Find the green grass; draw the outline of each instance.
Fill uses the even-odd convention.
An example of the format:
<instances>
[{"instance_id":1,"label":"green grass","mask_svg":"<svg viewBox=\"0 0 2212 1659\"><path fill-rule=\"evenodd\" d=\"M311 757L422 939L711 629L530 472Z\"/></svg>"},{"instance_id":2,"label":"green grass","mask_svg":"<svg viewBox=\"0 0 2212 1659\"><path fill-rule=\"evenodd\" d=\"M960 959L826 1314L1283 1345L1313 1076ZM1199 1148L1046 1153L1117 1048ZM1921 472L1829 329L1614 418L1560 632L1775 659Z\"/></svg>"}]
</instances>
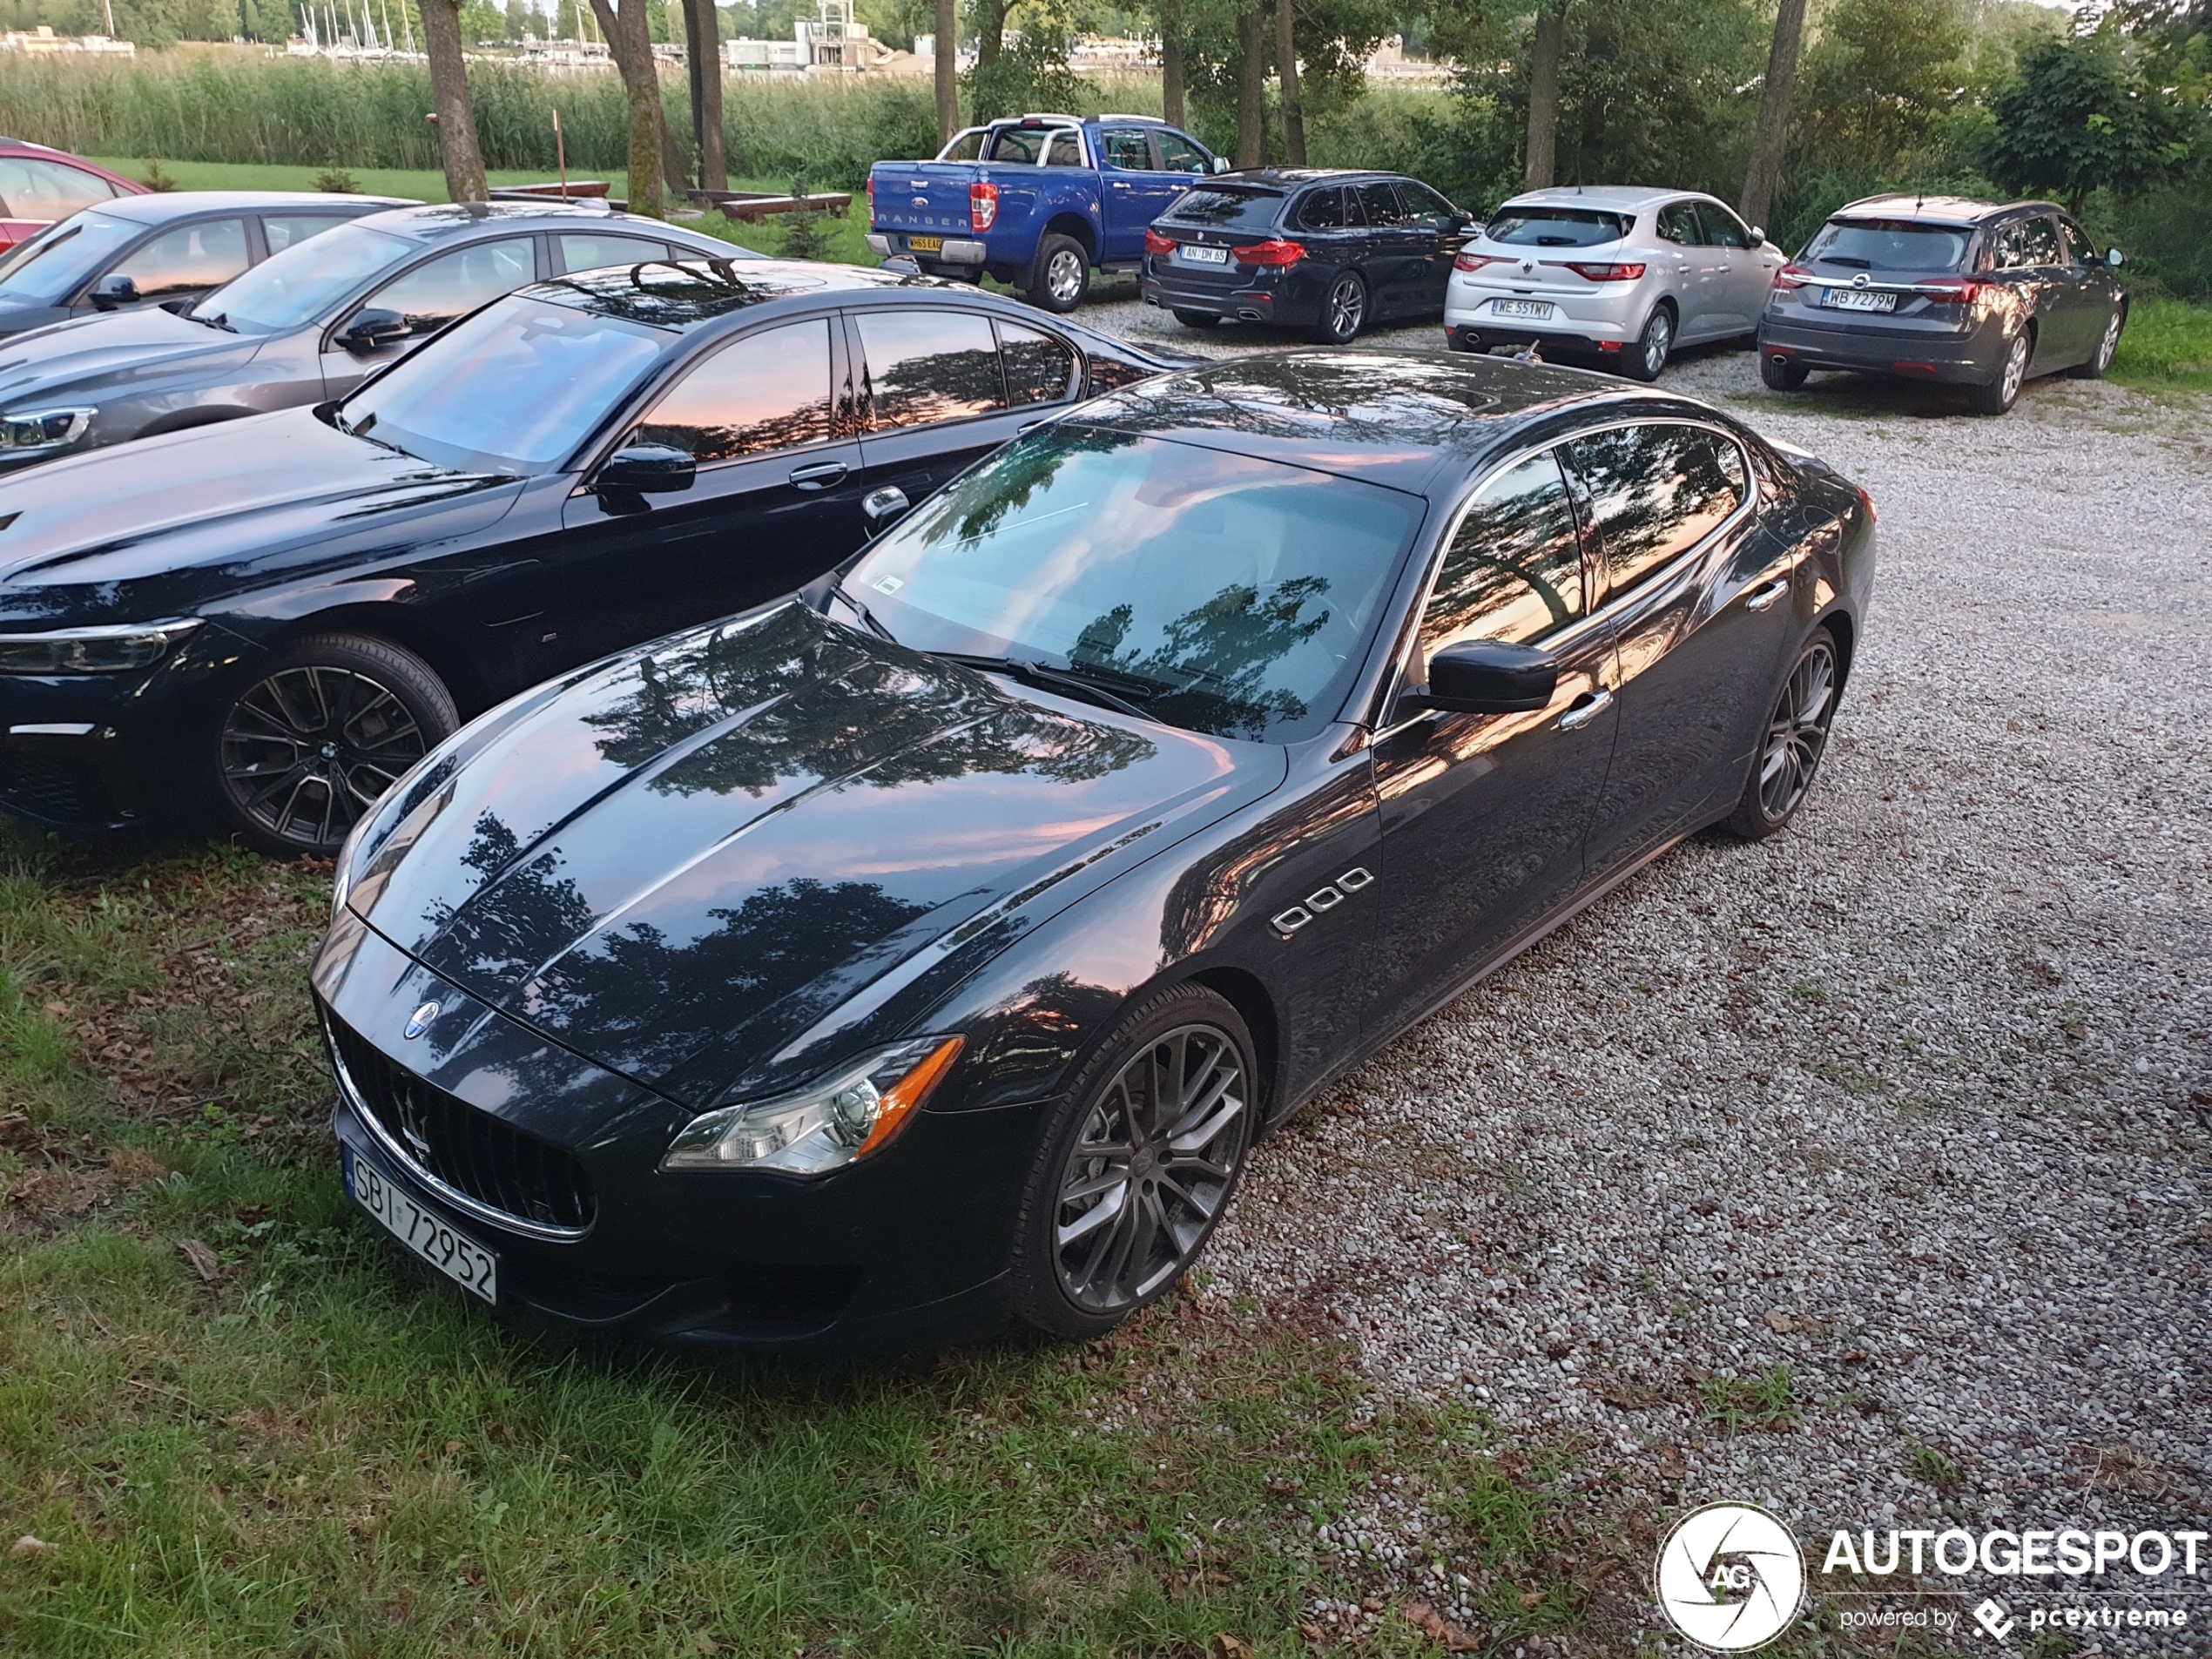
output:
<instances>
[{"instance_id":1,"label":"green grass","mask_svg":"<svg viewBox=\"0 0 2212 1659\"><path fill-rule=\"evenodd\" d=\"M1443 1523L1423 1541L1434 1558L1476 1580L1489 1635L1578 1628L1588 1613L1588 1543L1560 1448L1513 1453L1480 1416L1452 1406L1390 1406L1368 1394L1341 1345L1194 1294L1174 1298L1104 1343L1077 1346L1015 1335L921 1365L751 1366L573 1345L510 1329L409 1269L346 1204L333 1172L323 1071L307 1015L303 973L327 917L328 871L191 847L113 864L0 834L0 1539L42 1541L0 1558L0 1649L46 1655L987 1655L1198 1654L1228 1634L1268 1656L1342 1649L1300 1632L1313 1597L1357 1601L1381 1581L1318 1549L1309 1528L1339 1517L1379 1483L1426 1496ZM1366 1655L1434 1653L1391 1596L1353 1642ZM181 1248L190 1239L214 1251L221 1271L205 1283Z\"/></svg>"},{"instance_id":2,"label":"green grass","mask_svg":"<svg viewBox=\"0 0 2212 1659\"><path fill-rule=\"evenodd\" d=\"M304 165L160 161L161 172L182 190L315 190L321 168ZM432 171L354 168L347 170L361 192L438 202L448 199L442 172ZM825 219L829 239L823 256L830 261L873 266L880 258L866 245L866 199L861 196L846 217ZM682 221L695 229L771 254L781 253L784 227L778 219L759 225L727 221L719 213ZM144 158L88 158L127 177L146 181L152 163ZM550 181L558 175L549 172L517 171L488 172L489 184L497 186ZM732 179L731 189L779 193L789 191L791 179ZM570 179L604 179L617 196L626 188L624 173L570 170Z\"/></svg>"},{"instance_id":3,"label":"green grass","mask_svg":"<svg viewBox=\"0 0 2212 1659\"><path fill-rule=\"evenodd\" d=\"M2146 389L2212 390L2212 307L2175 300L2145 297L2134 300L2109 374L2114 381Z\"/></svg>"}]
</instances>

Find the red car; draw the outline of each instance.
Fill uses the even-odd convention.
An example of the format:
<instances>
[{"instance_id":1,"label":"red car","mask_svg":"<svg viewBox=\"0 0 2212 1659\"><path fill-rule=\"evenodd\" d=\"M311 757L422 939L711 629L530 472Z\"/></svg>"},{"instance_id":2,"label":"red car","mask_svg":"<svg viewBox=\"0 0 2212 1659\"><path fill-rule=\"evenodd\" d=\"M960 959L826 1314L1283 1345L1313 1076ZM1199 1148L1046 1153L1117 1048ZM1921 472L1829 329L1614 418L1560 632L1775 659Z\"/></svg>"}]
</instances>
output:
<instances>
[{"instance_id":1,"label":"red car","mask_svg":"<svg viewBox=\"0 0 2212 1659\"><path fill-rule=\"evenodd\" d=\"M35 143L0 138L0 253L30 236L49 224L69 217L86 206L121 196L147 193L147 186L66 153Z\"/></svg>"}]
</instances>

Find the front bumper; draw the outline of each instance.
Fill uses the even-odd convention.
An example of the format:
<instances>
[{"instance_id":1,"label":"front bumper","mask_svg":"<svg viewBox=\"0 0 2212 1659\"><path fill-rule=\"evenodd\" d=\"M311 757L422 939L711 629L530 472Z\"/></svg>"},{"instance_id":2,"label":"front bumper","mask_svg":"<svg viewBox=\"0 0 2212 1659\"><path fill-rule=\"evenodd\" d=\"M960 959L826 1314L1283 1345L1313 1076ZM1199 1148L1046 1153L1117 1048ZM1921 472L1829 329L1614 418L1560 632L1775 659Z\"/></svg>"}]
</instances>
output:
<instances>
[{"instance_id":1,"label":"front bumper","mask_svg":"<svg viewBox=\"0 0 2212 1659\"><path fill-rule=\"evenodd\" d=\"M1015 1204L1044 1109L1042 1103L974 1111L926 1109L891 1146L862 1163L815 1178L752 1171L662 1173L658 1161L691 1111L550 1042L426 969L348 913L335 926L314 972L341 1088L333 1129L423 1209L497 1255L499 1312L540 1323L664 1342L760 1351L894 1352L990 1334L1010 1317L1007 1275ZM534 1207L523 1177L546 1168L570 1170L590 1202L585 1220ZM421 1039L402 1037L412 1014L429 1001L441 1008Z\"/></svg>"}]
</instances>

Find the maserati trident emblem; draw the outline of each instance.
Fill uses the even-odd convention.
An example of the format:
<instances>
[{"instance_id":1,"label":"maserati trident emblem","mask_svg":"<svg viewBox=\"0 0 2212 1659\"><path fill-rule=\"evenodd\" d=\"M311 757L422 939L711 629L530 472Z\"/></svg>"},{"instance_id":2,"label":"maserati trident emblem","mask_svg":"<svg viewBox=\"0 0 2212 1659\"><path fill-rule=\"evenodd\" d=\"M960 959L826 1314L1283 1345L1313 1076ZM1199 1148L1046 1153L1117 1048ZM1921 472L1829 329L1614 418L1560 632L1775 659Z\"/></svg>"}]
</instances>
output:
<instances>
[{"instance_id":1,"label":"maserati trident emblem","mask_svg":"<svg viewBox=\"0 0 2212 1659\"><path fill-rule=\"evenodd\" d=\"M409 1018L403 1030L403 1037L408 1041L421 1037L438 1018L441 1012L441 1005L434 1001L425 1002L417 1008Z\"/></svg>"},{"instance_id":2,"label":"maserati trident emblem","mask_svg":"<svg viewBox=\"0 0 2212 1659\"><path fill-rule=\"evenodd\" d=\"M418 1159L427 1164L431 1157L431 1148L426 1134L420 1105L412 1089L397 1090L397 1107L400 1132Z\"/></svg>"}]
</instances>

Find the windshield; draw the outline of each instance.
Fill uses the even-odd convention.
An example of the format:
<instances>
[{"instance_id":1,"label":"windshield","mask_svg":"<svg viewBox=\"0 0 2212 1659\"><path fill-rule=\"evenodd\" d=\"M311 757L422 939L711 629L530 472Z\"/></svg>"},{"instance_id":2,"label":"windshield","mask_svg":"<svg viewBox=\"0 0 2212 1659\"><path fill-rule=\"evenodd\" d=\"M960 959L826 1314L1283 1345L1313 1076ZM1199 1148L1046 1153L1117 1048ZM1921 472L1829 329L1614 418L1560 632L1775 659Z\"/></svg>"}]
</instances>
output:
<instances>
[{"instance_id":1,"label":"windshield","mask_svg":"<svg viewBox=\"0 0 2212 1659\"><path fill-rule=\"evenodd\" d=\"M145 226L86 210L48 229L15 250L0 266L0 294L56 304L105 268L112 258L145 233Z\"/></svg>"},{"instance_id":2,"label":"windshield","mask_svg":"<svg viewBox=\"0 0 2212 1659\"><path fill-rule=\"evenodd\" d=\"M267 334L320 321L358 287L415 251L414 243L357 224L345 225L282 250L199 300L193 309L194 316L220 319L240 334Z\"/></svg>"},{"instance_id":3,"label":"windshield","mask_svg":"<svg viewBox=\"0 0 2212 1659\"><path fill-rule=\"evenodd\" d=\"M926 651L1001 657L1082 671L1162 720L1216 735L1286 741L1309 734L1334 716L1366 651L1368 628L1424 512L1418 497L1306 469L1119 432L1059 425L1018 440L970 472L875 545L843 583L900 641Z\"/></svg>"},{"instance_id":4,"label":"windshield","mask_svg":"<svg viewBox=\"0 0 2212 1659\"><path fill-rule=\"evenodd\" d=\"M1934 272L1957 269L1971 238L1965 228L1932 226L1912 221L1831 221L1817 233L1802 256L1803 260L1878 272Z\"/></svg>"},{"instance_id":5,"label":"windshield","mask_svg":"<svg viewBox=\"0 0 2212 1659\"><path fill-rule=\"evenodd\" d=\"M526 474L548 472L574 452L655 362L671 337L664 331L516 294L500 300L457 324L368 385L341 406L340 417L349 430L435 464L464 470Z\"/></svg>"},{"instance_id":6,"label":"windshield","mask_svg":"<svg viewBox=\"0 0 2212 1659\"><path fill-rule=\"evenodd\" d=\"M1163 217L1175 221L1228 228L1262 230L1273 226L1285 199L1278 193L1200 187L1192 189L1177 199Z\"/></svg>"},{"instance_id":7,"label":"windshield","mask_svg":"<svg viewBox=\"0 0 2212 1659\"><path fill-rule=\"evenodd\" d=\"M1616 241L1627 234L1630 221L1623 215L1593 209L1534 206L1506 208L1486 228L1486 234L1491 241L1509 245L1556 247L1589 247Z\"/></svg>"}]
</instances>

